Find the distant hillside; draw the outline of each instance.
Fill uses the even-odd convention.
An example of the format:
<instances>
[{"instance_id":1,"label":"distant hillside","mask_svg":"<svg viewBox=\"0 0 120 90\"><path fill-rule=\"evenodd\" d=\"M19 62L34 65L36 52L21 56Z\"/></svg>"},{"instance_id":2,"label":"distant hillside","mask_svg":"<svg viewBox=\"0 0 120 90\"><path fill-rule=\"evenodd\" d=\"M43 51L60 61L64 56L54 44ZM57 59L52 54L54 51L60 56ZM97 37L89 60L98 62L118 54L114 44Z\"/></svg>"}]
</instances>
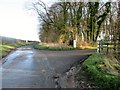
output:
<instances>
[{"instance_id":1,"label":"distant hillside","mask_svg":"<svg viewBox=\"0 0 120 90\"><path fill-rule=\"evenodd\" d=\"M27 41L25 40L18 39L9 37L1 36L0 37L0 43L9 45L10 44L16 43L17 41L17 43L20 42L25 42ZM36 41L28 40L27 42L39 42L40 41Z\"/></svg>"},{"instance_id":2,"label":"distant hillside","mask_svg":"<svg viewBox=\"0 0 120 90\"><path fill-rule=\"evenodd\" d=\"M21 42L25 40L22 40L14 38L2 36L0 36L0 43L5 44L11 44L17 42Z\"/></svg>"}]
</instances>

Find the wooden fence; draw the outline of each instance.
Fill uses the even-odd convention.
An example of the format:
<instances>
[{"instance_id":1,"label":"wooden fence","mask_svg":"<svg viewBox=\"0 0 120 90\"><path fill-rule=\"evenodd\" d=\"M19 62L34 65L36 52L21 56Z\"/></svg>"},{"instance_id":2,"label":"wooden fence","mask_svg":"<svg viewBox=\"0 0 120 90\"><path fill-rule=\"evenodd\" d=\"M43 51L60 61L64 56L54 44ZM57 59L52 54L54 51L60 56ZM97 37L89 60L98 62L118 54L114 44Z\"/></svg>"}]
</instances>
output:
<instances>
[{"instance_id":1,"label":"wooden fence","mask_svg":"<svg viewBox=\"0 0 120 90\"><path fill-rule=\"evenodd\" d=\"M114 43L111 42L106 40L101 40L99 41L98 42L98 49L97 50L99 53L103 52L108 53L109 51L109 50L113 49L111 50L115 51Z\"/></svg>"}]
</instances>

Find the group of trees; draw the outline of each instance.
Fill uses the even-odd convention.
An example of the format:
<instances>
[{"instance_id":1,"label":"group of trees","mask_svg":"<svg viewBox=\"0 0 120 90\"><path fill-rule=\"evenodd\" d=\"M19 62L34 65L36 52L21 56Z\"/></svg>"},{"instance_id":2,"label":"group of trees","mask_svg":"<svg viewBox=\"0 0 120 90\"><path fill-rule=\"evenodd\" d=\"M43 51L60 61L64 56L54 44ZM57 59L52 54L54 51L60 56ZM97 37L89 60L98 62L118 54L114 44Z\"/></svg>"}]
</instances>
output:
<instances>
[{"instance_id":1,"label":"group of trees","mask_svg":"<svg viewBox=\"0 0 120 90\"><path fill-rule=\"evenodd\" d=\"M116 43L115 41L118 39L120 31L119 33L119 31L118 18L120 15L118 14L120 14L118 10L118 2L102 2L99 0L97 1L99 2L63 2L61 1L54 3L49 7L46 6L43 2L39 0L38 2L32 4L34 10L37 12L40 23L40 38L42 42L47 42L47 43L51 42L64 43L68 44L70 40L77 40L77 42L83 41L89 43L93 45L96 43L98 37L100 37L101 32L106 34L105 38L108 39L112 40Z\"/></svg>"},{"instance_id":2,"label":"group of trees","mask_svg":"<svg viewBox=\"0 0 120 90\"><path fill-rule=\"evenodd\" d=\"M119 0L118 7L119 7L118 12L118 22L117 27L118 25L117 32L114 36L118 36L115 38L115 43L116 42L118 43L116 49L118 52L118 53L117 57L120 62L120 2ZM116 40L117 39L117 41Z\"/></svg>"}]
</instances>

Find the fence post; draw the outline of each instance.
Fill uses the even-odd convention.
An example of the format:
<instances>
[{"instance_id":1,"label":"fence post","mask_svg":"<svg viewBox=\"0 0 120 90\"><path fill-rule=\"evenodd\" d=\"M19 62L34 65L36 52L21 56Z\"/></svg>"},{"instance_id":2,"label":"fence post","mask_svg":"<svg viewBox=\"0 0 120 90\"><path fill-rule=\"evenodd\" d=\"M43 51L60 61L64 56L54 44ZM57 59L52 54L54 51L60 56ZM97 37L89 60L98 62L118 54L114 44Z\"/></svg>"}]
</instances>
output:
<instances>
[{"instance_id":1,"label":"fence post","mask_svg":"<svg viewBox=\"0 0 120 90\"><path fill-rule=\"evenodd\" d=\"M73 40L73 47L76 48L76 40Z\"/></svg>"},{"instance_id":2,"label":"fence post","mask_svg":"<svg viewBox=\"0 0 120 90\"><path fill-rule=\"evenodd\" d=\"M97 43L97 52L100 53L100 40L98 40Z\"/></svg>"},{"instance_id":3,"label":"fence post","mask_svg":"<svg viewBox=\"0 0 120 90\"><path fill-rule=\"evenodd\" d=\"M108 53L108 41L107 43L107 55Z\"/></svg>"}]
</instances>

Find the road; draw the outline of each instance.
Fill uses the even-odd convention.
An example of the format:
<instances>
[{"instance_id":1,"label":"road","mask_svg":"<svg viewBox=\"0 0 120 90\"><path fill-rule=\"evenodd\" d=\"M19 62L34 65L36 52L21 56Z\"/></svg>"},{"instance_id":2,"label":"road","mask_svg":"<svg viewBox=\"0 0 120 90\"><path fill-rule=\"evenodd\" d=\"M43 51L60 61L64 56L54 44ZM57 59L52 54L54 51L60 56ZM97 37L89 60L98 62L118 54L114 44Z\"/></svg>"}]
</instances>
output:
<instances>
[{"instance_id":1,"label":"road","mask_svg":"<svg viewBox=\"0 0 120 90\"><path fill-rule=\"evenodd\" d=\"M80 61L86 58L87 55L89 55L95 51L91 50L81 50L63 51L52 51L36 50L31 47L27 46L26 47L22 47L17 50L13 52L5 58L2 60L4 61L2 67L2 87L5 88L54 88L56 87L55 78L63 74L70 69L70 67L79 61ZM61 87L63 87L62 84Z\"/></svg>"}]
</instances>

